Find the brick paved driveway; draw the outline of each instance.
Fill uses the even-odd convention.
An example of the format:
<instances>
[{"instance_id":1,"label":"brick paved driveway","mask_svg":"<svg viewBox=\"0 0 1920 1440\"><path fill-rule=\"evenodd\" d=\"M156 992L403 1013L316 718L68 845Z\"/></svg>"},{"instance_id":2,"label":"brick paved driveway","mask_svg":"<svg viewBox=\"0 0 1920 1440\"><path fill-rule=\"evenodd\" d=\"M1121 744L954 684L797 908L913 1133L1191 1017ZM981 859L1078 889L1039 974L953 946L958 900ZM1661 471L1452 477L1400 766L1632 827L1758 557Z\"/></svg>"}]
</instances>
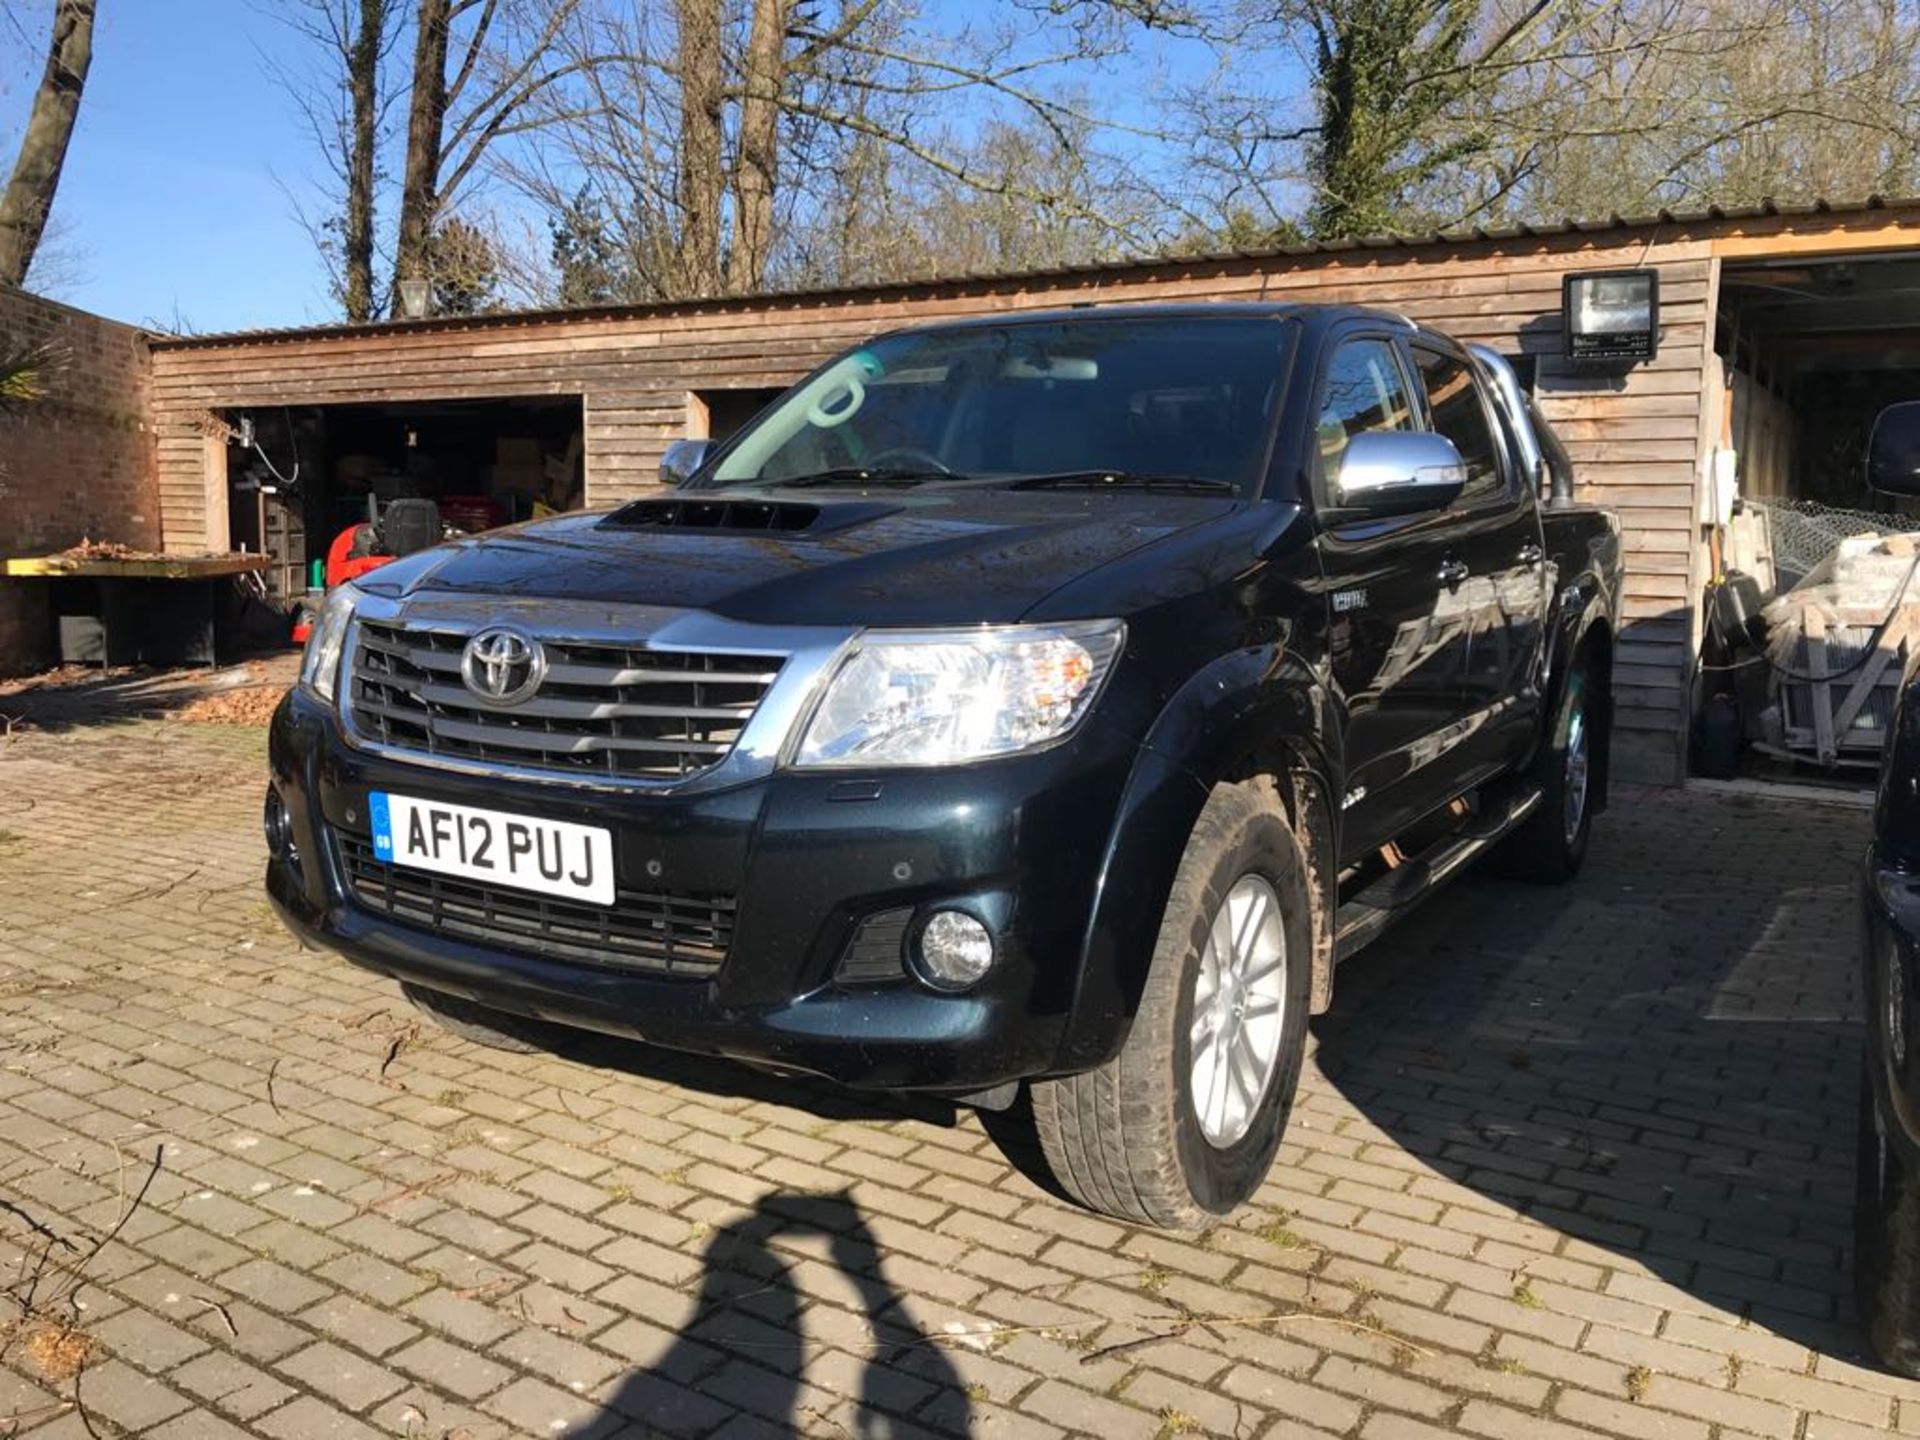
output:
<instances>
[{"instance_id":1,"label":"brick paved driveway","mask_svg":"<svg viewBox=\"0 0 1920 1440\"><path fill-rule=\"evenodd\" d=\"M6 1370L0 1370L0 1435L273 1436L1091 1434L1110 1440L1182 1433L1567 1440L1591 1432L1656 1440L1829 1440L1920 1431L1920 1390L1859 1367L1844 1296L1856 1081L1850 874L1865 822L1858 812L1641 791L1620 797L1580 884L1556 891L1470 879L1343 973L1280 1167L1257 1207L1194 1243L1114 1225L1061 1204L1038 1183L1021 1129L591 1041L560 1057L499 1057L421 1025L389 985L288 942L257 895L260 733L174 723L26 734L0 746L0 1225Z\"/></svg>"}]
</instances>

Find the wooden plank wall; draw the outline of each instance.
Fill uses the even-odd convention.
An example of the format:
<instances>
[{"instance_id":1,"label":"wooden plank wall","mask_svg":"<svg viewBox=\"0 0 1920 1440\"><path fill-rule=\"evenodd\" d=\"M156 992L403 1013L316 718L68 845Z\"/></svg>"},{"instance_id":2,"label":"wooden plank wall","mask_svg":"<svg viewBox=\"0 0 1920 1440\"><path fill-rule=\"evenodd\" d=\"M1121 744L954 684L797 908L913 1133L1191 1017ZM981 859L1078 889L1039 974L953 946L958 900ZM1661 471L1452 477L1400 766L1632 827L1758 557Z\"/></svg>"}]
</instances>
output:
<instances>
[{"instance_id":1,"label":"wooden plank wall","mask_svg":"<svg viewBox=\"0 0 1920 1440\"><path fill-rule=\"evenodd\" d=\"M295 335L155 348L154 390L167 547L188 552L225 538L223 482L209 473L208 412L251 407L482 396L581 394L584 400L589 498L595 506L619 502L651 487L665 444L687 431L690 391L787 384L839 347L875 331L937 318L1090 301L1288 299L1376 303L1465 339L1537 355L1543 409L1557 425L1578 465L1583 496L1614 505L1623 516L1630 552L1625 626L1617 657L1621 773L1672 782L1680 777L1701 565L1694 492L1704 440L1701 394L1717 271L1707 240L1683 235L1654 244L1638 232L1382 249L1298 258L1133 266L1048 281L1030 278L684 307L648 312L341 334ZM1662 336L1658 359L1624 373L1582 374L1558 361L1561 278L1568 269L1629 267L1654 264L1661 272Z\"/></svg>"},{"instance_id":2,"label":"wooden plank wall","mask_svg":"<svg viewBox=\"0 0 1920 1440\"><path fill-rule=\"evenodd\" d=\"M1782 392L1757 380L1744 369L1735 369L1732 374L1733 413L1732 440L1739 457L1740 486L1743 497L1759 500L1783 498L1791 493L1793 468L1799 428L1795 407Z\"/></svg>"}]
</instances>

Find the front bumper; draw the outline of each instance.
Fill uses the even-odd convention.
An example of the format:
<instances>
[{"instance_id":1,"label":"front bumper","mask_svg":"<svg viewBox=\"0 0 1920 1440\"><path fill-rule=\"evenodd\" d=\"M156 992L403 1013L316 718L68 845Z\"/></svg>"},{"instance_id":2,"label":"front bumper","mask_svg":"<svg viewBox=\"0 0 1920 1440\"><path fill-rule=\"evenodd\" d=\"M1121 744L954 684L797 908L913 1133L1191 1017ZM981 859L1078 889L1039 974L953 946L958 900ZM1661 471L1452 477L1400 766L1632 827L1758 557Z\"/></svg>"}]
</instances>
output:
<instances>
[{"instance_id":1,"label":"front bumper","mask_svg":"<svg viewBox=\"0 0 1920 1440\"><path fill-rule=\"evenodd\" d=\"M508 1011L871 1088L972 1092L1051 1072L1073 1028L1084 954L1109 955L1129 937L1095 937L1103 858L1138 749L1122 732L1093 722L1067 744L1033 755L948 770L882 772L861 776L783 771L733 787L673 795L592 793L563 785L501 782L378 757L347 744L331 711L296 691L276 714L271 733L271 782L283 801L298 863L279 855L269 863L266 888L277 911L295 934L373 970ZM464 939L396 920L360 902L345 879L335 841L365 831L366 795L375 790L610 827L621 887L733 896L737 904L730 953L710 979L669 978ZM934 993L903 972L893 979L850 983L836 970L866 918L958 904L986 920L996 934L998 962L978 988L961 995Z\"/></svg>"}]
</instances>

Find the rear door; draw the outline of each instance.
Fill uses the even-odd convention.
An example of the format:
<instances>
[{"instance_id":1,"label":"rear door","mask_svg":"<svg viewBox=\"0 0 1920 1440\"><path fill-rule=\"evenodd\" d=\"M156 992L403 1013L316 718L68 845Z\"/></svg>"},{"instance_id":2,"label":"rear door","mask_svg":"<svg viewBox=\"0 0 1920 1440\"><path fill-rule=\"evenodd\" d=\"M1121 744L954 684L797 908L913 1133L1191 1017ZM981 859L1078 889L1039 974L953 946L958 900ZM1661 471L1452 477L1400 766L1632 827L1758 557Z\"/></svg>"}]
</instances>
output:
<instances>
[{"instance_id":1,"label":"rear door","mask_svg":"<svg viewBox=\"0 0 1920 1440\"><path fill-rule=\"evenodd\" d=\"M1442 584L1441 610L1458 636L1464 692L1463 727L1451 768L1461 789L1521 760L1532 740L1539 701L1535 669L1544 629L1545 559L1536 500L1484 379L1462 351L1434 337L1420 336L1410 342L1427 426L1452 441L1466 463L1469 480L1450 512L1453 534L1450 561Z\"/></svg>"},{"instance_id":2,"label":"rear door","mask_svg":"<svg viewBox=\"0 0 1920 1440\"><path fill-rule=\"evenodd\" d=\"M1443 613L1443 568L1452 562L1458 522L1445 511L1324 526L1317 540L1329 605L1329 653L1334 682L1345 705L1346 792L1342 800L1342 863L1377 847L1458 791L1450 782L1451 765L1435 765L1463 716L1461 629ZM1328 347L1318 376L1316 499L1324 512L1341 458L1352 436L1368 431L1418 428L1422 418L1417 389L1396 335L1362 329L1343 331Z\"/></svg>"}]
</instances>

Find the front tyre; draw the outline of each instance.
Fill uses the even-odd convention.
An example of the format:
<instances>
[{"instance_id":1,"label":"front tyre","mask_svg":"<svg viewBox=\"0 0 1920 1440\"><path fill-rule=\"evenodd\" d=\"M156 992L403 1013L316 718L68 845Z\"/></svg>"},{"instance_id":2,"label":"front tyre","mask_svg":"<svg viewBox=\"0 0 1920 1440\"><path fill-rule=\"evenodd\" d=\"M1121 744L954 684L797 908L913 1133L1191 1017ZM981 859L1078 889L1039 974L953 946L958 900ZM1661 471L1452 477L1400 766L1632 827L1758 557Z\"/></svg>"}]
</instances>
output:
<instances>
[{"instance_id":1,"label":"front tyre","mask_svg":"<svg viewBox=\"0 0 1920 1440\"><path fill-rule=\"evenodd\" d=\"M1270 780L1216 786L1189 838L1165 909L1141 1002L1120 1053L1095 1071L1033 1085L1033 1111L1043 1151L1059 1183L1083 1204L1118 1218L1169 1228L1197 1228L1246 1201L1263 1181L1278 1150L1303 1061L1311 979L1311 895L1304 856Z\"/></svg>"},{"instance_id":2,"label":"front tyre","mask_svg":"<svg viewBox=\"0 0 1920 1440\"><path fill-rule=\"evenodd\" d=\"M1855 1292L1860 1319L1871 1349L1888 1368L1907 1377L1920 1378L1920 1178L1888 1137L1877 1111L1872 1076L1863 1072L1859 1110L1855 1229Z\"/></svg>"}]
</instances>

